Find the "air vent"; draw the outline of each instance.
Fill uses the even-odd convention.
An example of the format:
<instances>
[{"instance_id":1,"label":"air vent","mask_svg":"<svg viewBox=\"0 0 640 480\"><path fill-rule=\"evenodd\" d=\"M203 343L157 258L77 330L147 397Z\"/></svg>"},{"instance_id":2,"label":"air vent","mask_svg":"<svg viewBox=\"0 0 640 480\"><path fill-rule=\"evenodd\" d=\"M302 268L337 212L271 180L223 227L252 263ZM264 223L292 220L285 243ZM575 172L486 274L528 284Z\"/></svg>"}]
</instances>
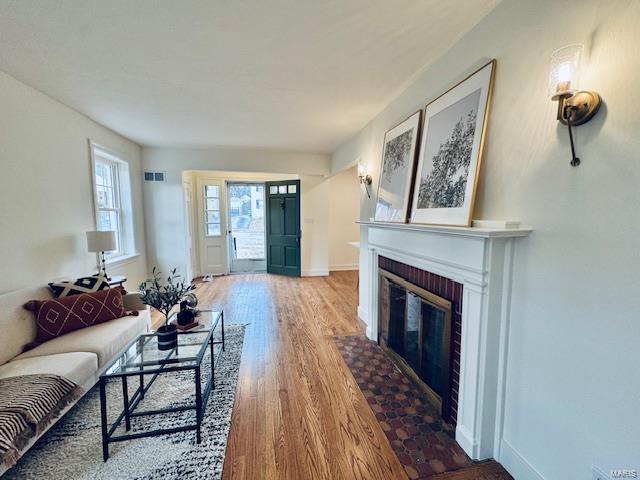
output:
<instances>
[{"instance_id":1,"label":"air vent","mask_svg":"<svg viewBox=\"0 0 640 480\"><path fill-rule=\"evenodd\" d=\"M145 171L144 174L144 181L147 182L164 182L166 177L166 172L160 171Z\"/></svg>"}]
</instances>

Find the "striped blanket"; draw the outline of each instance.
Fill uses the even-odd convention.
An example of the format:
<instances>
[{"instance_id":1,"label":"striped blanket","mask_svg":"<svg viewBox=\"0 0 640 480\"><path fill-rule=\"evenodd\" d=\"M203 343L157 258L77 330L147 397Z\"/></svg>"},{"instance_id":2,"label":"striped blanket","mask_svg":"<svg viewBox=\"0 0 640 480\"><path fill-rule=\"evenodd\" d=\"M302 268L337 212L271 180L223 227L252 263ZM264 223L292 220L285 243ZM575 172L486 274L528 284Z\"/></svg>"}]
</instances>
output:
<instances>
[{"instance_id":1,"label":"striped blanket","mask_svg":"<svg viewBox=\"0 0 640 480\"><path fill-rule=\"evenodd\" d=\"M34 374L0 379L0 464L8 467L15 464L20 455L20 451L26 446L30 439L39 434L56 418L63 409L82 395L82 389L73 382L63 377L46 374Z\"/></svg>"}]
</instances>

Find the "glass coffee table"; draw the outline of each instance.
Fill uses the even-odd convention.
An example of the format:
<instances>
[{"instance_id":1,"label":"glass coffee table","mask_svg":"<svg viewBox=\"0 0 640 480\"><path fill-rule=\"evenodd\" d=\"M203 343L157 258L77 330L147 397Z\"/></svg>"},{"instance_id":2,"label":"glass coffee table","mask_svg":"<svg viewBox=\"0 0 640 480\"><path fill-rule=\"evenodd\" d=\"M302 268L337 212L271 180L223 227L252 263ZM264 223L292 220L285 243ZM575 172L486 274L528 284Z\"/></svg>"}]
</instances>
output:
<instances>
[{"instance_id":1,"label":"glass coffee table","mask_svg":"<svg viewBox=\"0 0 640 480\"><path fill-rule=\"evenodd\" d=\"M200 325L188 331L178 331L177 347L170 350L158 350L157 337L154 333L141 334L127 346L107 368L99 380L102 432L103 460L107 461L109 454L109 443L192 430L196 430L197 443L201 442L201 426L204 413L211 390L215 387L215 367L225 347L224 340L224 312L220 311L202 311L199 317ZM173 407L151 410L138 410L137 408L159 375L167 373L194 370L195 403ZM195 423L183 426L115 435L116 431L124 419L126 432L131 431L131 419L135 417L154 415L158 416L195 409ZM107 412L106 384L112 379L120 379L122 385L123 409L112 424L108 423ZM211 375L203 389L201 367L208 350L211 358ZM130 377L138 377L138 386L130 397L128 385ZM145 375L151 377L145 383Z\"/></svg>"}]
</instances>

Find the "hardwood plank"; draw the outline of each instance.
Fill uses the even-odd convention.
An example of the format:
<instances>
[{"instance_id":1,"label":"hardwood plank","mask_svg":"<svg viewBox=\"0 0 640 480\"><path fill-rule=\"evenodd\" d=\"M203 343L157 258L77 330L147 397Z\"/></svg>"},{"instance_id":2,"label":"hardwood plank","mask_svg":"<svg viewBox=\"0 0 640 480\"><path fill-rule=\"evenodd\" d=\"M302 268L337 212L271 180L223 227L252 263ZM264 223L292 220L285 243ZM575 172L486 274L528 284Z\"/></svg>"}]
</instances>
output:
<instances>
[{"instance_id":1,"label":"hardwood plank","mask_svg":"<svg viewBox=\"0 0 640 480\"><path fill-rule=\"evenodd\" d=\"M248 323L222 479L406 479L405 474L377 421L332 340L332 335L357 335L363 333L356 315L357 299L357 272L333 272L329 277L294 278L262 274L234 275L216 278L210 283L201 283L198 287L199 308L225 308L225 321L231 323ZM154 326L163 320L153 313Z\"/></svg>"}]
</instances>

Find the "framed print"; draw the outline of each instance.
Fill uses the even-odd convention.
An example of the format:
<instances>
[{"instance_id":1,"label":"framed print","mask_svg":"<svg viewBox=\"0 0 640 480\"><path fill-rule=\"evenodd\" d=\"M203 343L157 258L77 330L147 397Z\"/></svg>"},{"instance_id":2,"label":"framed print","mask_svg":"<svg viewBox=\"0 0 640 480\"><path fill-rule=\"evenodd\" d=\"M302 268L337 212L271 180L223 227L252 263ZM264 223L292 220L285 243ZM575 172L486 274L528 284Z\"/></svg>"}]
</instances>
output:
<instances>
[{"instance_id":1,"label":"framed print","mask_svg":"<svg viewBox=\"0 0 640 480\"><path fill-rule=\"evenodd\" d=\"M493 60L426 106L420 154L415 180L411 219L411 223L465 226L471 225L479 170L481 161L496 61Z\"/></svg>"},{"instance_id":2,"label":"framed print","mask_svg":"<svg viewBox=\"0 0 640 480\"><path fill-rule=\"evenodd\" d=\"M374 220L381 222L392 222L405 223L407 219L416 158L416 151L419 139L422 112L419 111L386 133L384 139L382 160Z\"/></svg>"}]
</instances>

